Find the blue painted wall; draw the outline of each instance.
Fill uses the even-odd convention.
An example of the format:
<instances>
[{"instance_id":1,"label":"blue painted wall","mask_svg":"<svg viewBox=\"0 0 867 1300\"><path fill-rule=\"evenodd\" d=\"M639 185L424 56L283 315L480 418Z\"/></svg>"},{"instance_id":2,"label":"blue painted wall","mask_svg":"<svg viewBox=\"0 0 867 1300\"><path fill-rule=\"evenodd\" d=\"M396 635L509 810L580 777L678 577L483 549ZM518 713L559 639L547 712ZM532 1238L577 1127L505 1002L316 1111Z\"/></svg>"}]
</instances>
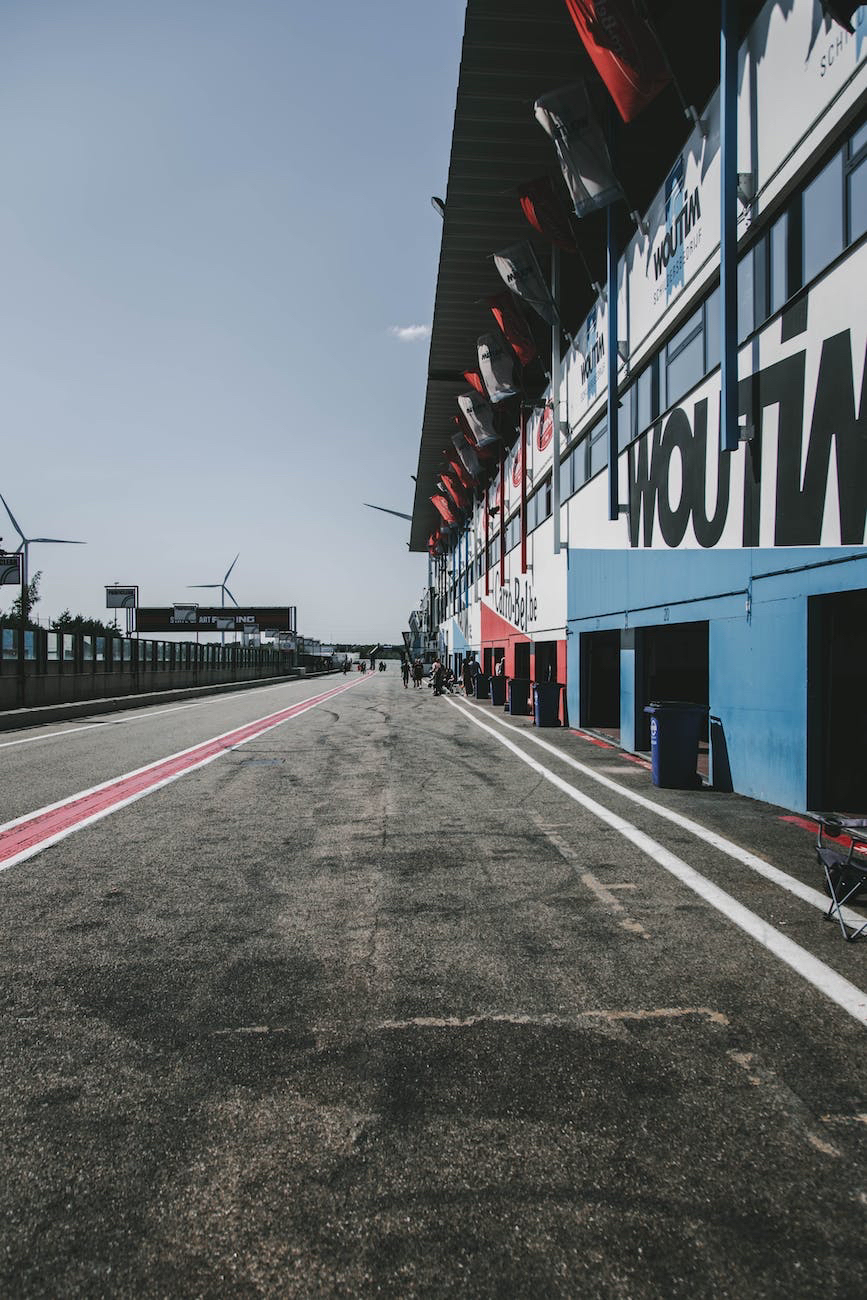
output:
<instances>
[{"instance_id":1,"label":"blue painted wall","mask_svg":"<svg viewBox=\"0 0 867 1300\"><path fill-rule=\"evenodd\" d=\"M709 622L709 696L711 713L720 719L735 791L800 811L806 810L807 768L807 617L809 596L867 587L867 553L864 548L824 548L709 551L571 551L569 571L569 669L567 693L571 718L580 718L579 633L588 631L649 627L664 623ZM621 743L630 750L635 745L636 653L627 643L621 650Z\"/></svg>"}]
</instances>

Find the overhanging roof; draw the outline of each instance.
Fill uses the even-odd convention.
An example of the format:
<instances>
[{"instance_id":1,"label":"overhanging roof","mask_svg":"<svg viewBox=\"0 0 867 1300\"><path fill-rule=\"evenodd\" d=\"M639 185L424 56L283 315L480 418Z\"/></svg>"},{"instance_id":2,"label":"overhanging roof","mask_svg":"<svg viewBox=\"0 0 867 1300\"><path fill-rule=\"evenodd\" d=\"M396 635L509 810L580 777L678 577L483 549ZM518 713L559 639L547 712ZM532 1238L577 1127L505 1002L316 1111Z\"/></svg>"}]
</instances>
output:
<instances>
[{"instance_id":1,"label":"overhanging roof","mask_svg":"<svg viewBox=\"0 0 867 1300\"><path fill-rule=\"evenodd\" d=\"M439 516L429 499L443 466L443 449L451 450L457 396L469 388L461 373L477 366L475 346L479 334L494 328L493 316L483 299L504 289L490 254L532 234L517 201L516 186L552 169L553 154L551 142L534 118L533 105L538 96L583 74L590 66L562 0L469 0L467 7L432 328L427 385L410 541L411 550L425 550L429 533L439 526ZM535 247L546 270L545 250L540 240Z\"/></svg>"},{"instance_id":2,"label":"overhanging roof","mask_svg":"<svg viewBox=\"0 0 867 1300\"><path fill-rule=\"evenodd\" d=\"M490 254L529 237L547 274L549 262L547 246L524 219L516 194L519 185L545 173L560 180L552 143L534 117L533 104L539 96L584 76L601 86L562 0L468 0L448 177L409 549L425 551L430 533L439 528L440 518L429 499L443 466L443 450L451 450L457 396L468 388L461 372L476 368L476 339L495 324L484 299L505 289ZM627 189L631 204L643 210L655 193L690 129L673 88L668 88L634 123L618 132L616 168ZM696 6L693 0L658 0L650 6L688 100L702 107L718 82L718 6ZM563 318L567 327L576 328L592 304L594 293L577 258L563 258ZM595 274L602 278L604 265L604 224L596 215L581 222L582 245ZM742 31L753 20L763 0L741 0Z\"/></svg>"}]
</instances>

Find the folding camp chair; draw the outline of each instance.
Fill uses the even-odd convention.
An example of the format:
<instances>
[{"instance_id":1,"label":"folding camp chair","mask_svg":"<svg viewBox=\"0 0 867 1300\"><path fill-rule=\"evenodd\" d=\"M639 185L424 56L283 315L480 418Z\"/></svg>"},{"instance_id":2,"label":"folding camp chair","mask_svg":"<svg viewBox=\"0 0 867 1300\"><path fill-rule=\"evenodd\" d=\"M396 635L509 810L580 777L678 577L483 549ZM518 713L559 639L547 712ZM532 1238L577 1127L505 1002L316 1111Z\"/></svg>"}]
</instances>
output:
<instances>
[{"instance_id":1,"label":"folding camp chair","mask_svg":"<svg viewBox=\"0 0 867 1300\"><path fill-rule=\"evenodd\" d=\"M819 816L816 851L818 861L824 870L826 889L832 901L825 919L836 918L846 941L853 941L867 929L867 919L858 928L845 921L841 910L848 901L854 901L860 892L867 892L867 818L848 818L829 814Z\"/></svg>"}]
</instances>

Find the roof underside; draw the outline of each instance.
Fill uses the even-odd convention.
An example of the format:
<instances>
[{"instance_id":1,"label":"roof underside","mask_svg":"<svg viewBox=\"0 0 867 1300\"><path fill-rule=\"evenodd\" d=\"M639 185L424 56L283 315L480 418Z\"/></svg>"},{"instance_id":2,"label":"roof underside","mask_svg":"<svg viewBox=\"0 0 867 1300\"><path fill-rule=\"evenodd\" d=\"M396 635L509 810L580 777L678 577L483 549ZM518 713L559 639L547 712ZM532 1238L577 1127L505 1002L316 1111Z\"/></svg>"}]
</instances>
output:
<instances>
[{"instance_id":1,"label":"roof underside","mask_svg":"<svg viewBox=\"0 0 867 1300\"><path fill-rule=\"evenodd\" d=\"M441 519L429 499L444 466L443 451L451 452L458 395L469 388L462 371L477 368L476 339L495 325L486 298L505 289L490 257L494 252L530 237L545 274L549 268L549 248L524 219L516 193L521 184L544 174L551 176L569 207L550 139L535 120L533 106L539 96L582 77L599 87L599 112L606 111L606 95L572 23L564 0L468 0L446 195L410 543L411 551L426 550L429 534L438 529ZM690 129L674 89L668 87L634 124L618 129L616 166L633 207L646 208ZM718 82L718 7L677 1L651 6L686 98L702 107ZM596 297L580 258L564 254L561 271L561 311L566 328L576 329ZM598 214L580 223L581 246L595 278L604 279L605 241L603 220ZM760 0L742 4L744 22L760 7ZM543 347L546 327L535 317L530 321ZM626 239L630 230L625 210L618 215ZM679 30L680 14L687 13L688 30Z\"/></svg>"}]
</instances>

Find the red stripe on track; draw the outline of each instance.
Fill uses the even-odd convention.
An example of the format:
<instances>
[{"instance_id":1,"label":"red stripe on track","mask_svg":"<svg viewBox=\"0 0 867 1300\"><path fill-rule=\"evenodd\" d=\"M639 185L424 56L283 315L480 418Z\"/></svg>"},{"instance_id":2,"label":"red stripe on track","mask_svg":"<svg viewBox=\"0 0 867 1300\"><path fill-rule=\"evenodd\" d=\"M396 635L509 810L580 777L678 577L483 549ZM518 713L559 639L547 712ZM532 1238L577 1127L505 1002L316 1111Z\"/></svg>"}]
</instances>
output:
<instances>
[{"instance_id":1,"label":"red stripe on track","mask_svg":"<svg viewBox=\"0 0 867 1300\"><path fill-rule=\"evenodd\" d=\"M323 701L344 692L358 683L353 681L248 724L148 766L25 817L0 832L0 865L24 852L31 851L49 840L110 812L115 806L124 803L201 765Z\"/></svg>"},{"instance_id":2,"label":"red stripe on track","mask_svg":"<svg viewBox=\"0 0 867 1300\"><path fill-rule=\"evenodd\" d=\"M601 748L609 749L613 749L615 746L583 731L576 729L572 729L574 734L583 740L588 742Z\"/></svg>"}]
</instances>

